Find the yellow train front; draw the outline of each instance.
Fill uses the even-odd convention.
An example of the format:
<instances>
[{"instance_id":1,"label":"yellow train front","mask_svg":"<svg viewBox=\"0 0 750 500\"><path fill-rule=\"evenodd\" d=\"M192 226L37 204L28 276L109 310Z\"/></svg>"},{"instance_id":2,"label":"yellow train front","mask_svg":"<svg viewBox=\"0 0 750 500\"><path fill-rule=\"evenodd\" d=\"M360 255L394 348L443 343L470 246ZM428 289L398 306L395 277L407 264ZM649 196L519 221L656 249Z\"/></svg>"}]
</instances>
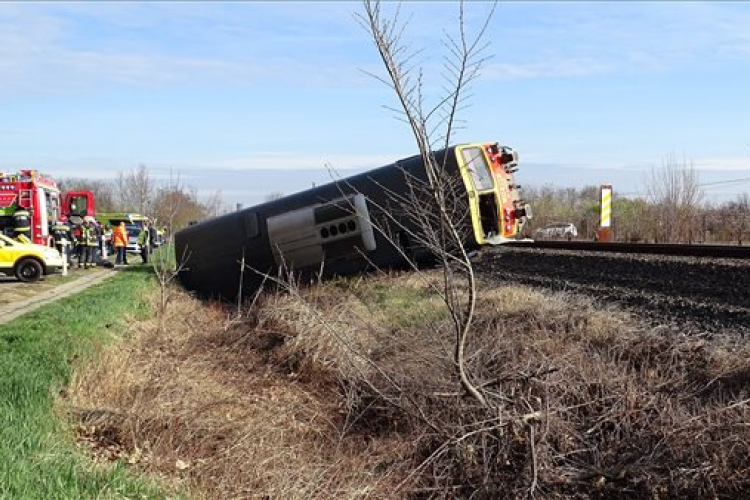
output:
<instances>
[{"instance_id":1,"label":"yellow train front","mask_svg":"<svg viewBox=\"0 0 750 500\"><path fill-rule=\"evenodd\" d=\"M235 300L239 293L253 293L264 281L266 276L277 277L280 269L294 273L303 280L353 274L375 268L386 268L408 265L408 259L419 261L430 257L430 220L440 219L440 210L431 191L422 156L413 156L392 164L190 226L175 234L176 259L181 265L180 279L185 286L203 296ZM499 244L514 238L529 215L527 206L520 201L514 173L518 167L518 156L512 149L493 143L473 143L453 146L433 154L442 173L441 185L448 186L446 204L460 232L463 245L470 250L486 244Z\"/></svg>"}]
</instances>

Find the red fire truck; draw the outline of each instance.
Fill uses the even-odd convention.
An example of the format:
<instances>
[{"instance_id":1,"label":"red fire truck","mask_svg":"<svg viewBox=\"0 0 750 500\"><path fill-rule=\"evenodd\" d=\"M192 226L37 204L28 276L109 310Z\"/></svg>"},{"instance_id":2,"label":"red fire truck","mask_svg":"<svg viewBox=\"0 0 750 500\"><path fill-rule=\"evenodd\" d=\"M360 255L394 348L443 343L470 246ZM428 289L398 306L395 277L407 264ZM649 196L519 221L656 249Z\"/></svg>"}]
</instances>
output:
<instances>
[{"instance_id":1,"label":"red fire truck","mask_svg":"<svg viewBox=\"0 0 750 500\"><path fill-rule=\"evenodd\" d=\"M66 193L61 204L61 192L54 180L34 170L21 170L16 173L0 173L0 232L11 237L16 236L20 225L30 225L30 229L26 234L33 243L53 246L53 242L49 226L65 215L73 228L79 226L85 216L94 216L94 196L90 191L74 191Z\"/></svg>"},{"instance_id":2,"label":"red fire truck","mask_svg":"<svg viewBox=\"0 0 750 500\"><path fill-rule=\"evenodd\" d=\"M13 237L22 225L31 226L25 235L35 243L45 245L51 245L52 240L49 231L50 223L60 218L60 191L55 181L41 174L35 170L21 170L16 173L0 173L0 231L9 236Z\"/></svg>"},{"instance_id":3,"label":"red fire truck","mask_svg":"<svg viewBox=\"0 0 750 500\"><path fill-rule=\"evenodd\" d=\"M92 191L71 191L64 194L62 212L66 217L76 239L80 237L80 227L85 216L95 217L95 212L94 197Z\"/></svg>"}]
</instances>

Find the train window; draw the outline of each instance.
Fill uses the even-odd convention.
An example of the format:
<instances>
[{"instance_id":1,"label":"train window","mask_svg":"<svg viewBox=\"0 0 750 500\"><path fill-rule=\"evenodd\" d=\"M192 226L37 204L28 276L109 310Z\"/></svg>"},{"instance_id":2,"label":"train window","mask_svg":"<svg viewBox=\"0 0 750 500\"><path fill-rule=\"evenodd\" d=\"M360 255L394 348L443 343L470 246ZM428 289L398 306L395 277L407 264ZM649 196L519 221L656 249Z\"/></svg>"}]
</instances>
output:
<instances>
[{"instance_id":1,"label":"train window","mask_svg":"<svg viewBox=\"0 0 750 500\"><path fill-rule=\"evenodd\" d=\"M243 220L246 232L247 238L254 238L259 236L260 232L258 220L258 214L255 212L249 212L244 215Z\"/></svg>"},{"instance_id":2,"label":"train window","mask_svg":"<svg viewBox=\"0 0 750 500\"><path fill-rule=\"evenodd\" d=\"M484 155L481 149L477 147L467 148L462 151L463 157L468 170L470 172L476 189L482 191L494 188L492 177Z\"/></svg>"}]
</instances>

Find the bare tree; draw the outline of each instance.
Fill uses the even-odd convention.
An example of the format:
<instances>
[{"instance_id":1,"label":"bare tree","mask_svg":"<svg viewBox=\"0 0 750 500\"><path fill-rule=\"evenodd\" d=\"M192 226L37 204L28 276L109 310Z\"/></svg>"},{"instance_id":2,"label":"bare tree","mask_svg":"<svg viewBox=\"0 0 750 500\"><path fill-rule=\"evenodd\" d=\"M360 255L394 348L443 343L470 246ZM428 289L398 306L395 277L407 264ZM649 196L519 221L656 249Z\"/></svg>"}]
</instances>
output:
<instances>
[{"instance_id":1,"label":"bare tree","mask_svg":"<svg viewBox=\"0 0 750 500\"><path fill-rule=\"evenodd\" d=\"M116 211L117 207L117 201L115 198L114 187L111 181L100 179L66 178L57 183L62 192L77 191L91 191L94 196L96 210L102 212L109 212Z\"/></svg>"},{"instance_id":2,"label":"bare tree","mask_svg":"<svg viewBox=\"0 0 750 500\"><path fill-rule=\"evenodd\" d=\"M185 223L195 217L194 201L185 193L185 189L181 182L179 173L175 174L170 168L170 176L165 185L157 190L153 205L153 210L151 214L155 219L158 225L166 229L168 235L173 234L175 228L180 226L184 218Z\"/></svg>"},{"instance_id":3,"label":"bare tree","mask_svg":"<svg viewBox=\"0 0 750 500\"><path fill-rule=\"evenodd\" d=\"M657 214L655 234L657 239L662 242L692 242L697 236L698 223L697 218L703 197L703 193L700 187L697 171L693 163L684 158L680 161L672 154L663 159L661 168L652 170L648 187L648 197L657 210Z\"/></svg>"},{"instance_id":4,"label":"bare tree","mask_svg":"<svg viewBox=\"0 0 750 500\"><path fill-rule=\"evenodd\" d=\"M120 171L115 182L119 206L126 211L134 211L143 214L149 213L154 199L154 195L156 191L156 185L154 181L151 177L148 168L145 164L140 164L138 168L127 171Z\"/></svg>"},{"instance_id":5,"label":"bare tree","mask_svg":"<svg viewBox=\"0 0 750 500\"><path fill-rule=\"evenodd\" d=\"M197 191L189 188L182 183L179 173L175 174L172 170L167 182L156 190L150 214L156 219L158 225L166 229L168 235L172 235L177 230L188 225L189 221L203 219L218 215L222 205L220 192L212 193L204 202L200 201Z\"/></svg>"},{"instance_id":6,"label":"bare tree","mask_svg":"<svg viewBox=\"0 0 750 500\"><path fill-rule=\"evenodd\" d=\"M731 239L739 245L742 245L744 236L750 231L750 195L747 193L742 193L737 196L735 200L726 203L719 209L725 213L724 221L725 220L726 230L729 234Z\"/></svg>"},{"instance_id":7,"label":"bare tree","mask_svg":"<svg viewBox=\"0 0 750 500\"><path fill-rule=\"evenodd\" d=\"M285 195L280 191L274 191L270 192L264 196L264 201L268 202L273 201L274 201L283 197Z\"/></svg>"},{"instance_id":8,"label":"bare tree","mask_svg":"<svg viewBox=\"0 0 750 500\"><path fill-rule=\"evenodd\" d=\"M436 146L448 147L458 126L458 114L466 106L466 94L470 85L477 77L484 61L486 45L483 40L492 12L487 17L475 36L471 37L466 33L463 2L459 6L458 37L447 36L444 43L450 54L444 60L444 93L432 107L426 104L424 72L414 61L420 52L410 51L402 40L406 24L400 22L398 7L392 17L382 14L382 3L365 0L364 13L358 19L374 42L385 68L387 76L371 75L391 89L397 98L398 106L390 109L409 126L423 161L427 182L422 184L415 179L408 179L410 196L394 196L393 206L413 216L417 225L424 230L424 234L409 234L438 258L444 272L442 297L452 317L455 330L454 359L463 388L483 406L487 406L487 400L466 369L465 348L476 306L476 278L471 261L465 247L461 221L465 213L456 203L454 186L456 181L446 170L446 156L436 156ZM424 196L431 198L430 203L423 203Z\"/></svg>"}]
</instances>

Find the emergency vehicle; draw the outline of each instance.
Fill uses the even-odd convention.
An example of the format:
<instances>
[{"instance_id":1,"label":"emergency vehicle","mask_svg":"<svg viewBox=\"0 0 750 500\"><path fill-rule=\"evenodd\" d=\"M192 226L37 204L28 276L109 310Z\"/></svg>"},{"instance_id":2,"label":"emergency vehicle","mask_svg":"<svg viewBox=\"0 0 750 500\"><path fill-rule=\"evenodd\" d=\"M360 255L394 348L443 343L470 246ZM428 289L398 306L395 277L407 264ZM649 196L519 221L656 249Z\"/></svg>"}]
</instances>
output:
<instances>
[{"instance_id":1,"label":"emergency vehicle","mask_svg":"<svg viewBox=\"0 0 750 500\"><path fill-rule=\"evenodd\" d=\"M48 246L22 242L0 235L0 274L9 275L15 275L17 279L23 282L36 282L45 275L53 274L63 266L63 258L57 250Z\"/></svg>"},{"instance_id":2,"label":"emergency vehicle","mask_svg":"<svg viewBox=\"0 0 750 500\"><path fill-rule=\"evenodd\" d=\"M96 217L95 209L93 192L87 191L71 191L65 193L63 199L63 207L62 212L72 224L80 224L85 216Z\"/></svg>"},{"instance_id":3,"label":"emergency vehicle","mask_svg":"<svg viewBox=\"0 0 750 500\"><path fill-rule=\"evenodd\" d=\"M126 248L128 252L137 253L141 252L140 246L137 242L137 238L143 227L144 222L148 221L152 224L152 228L154 227L152 218L136 213L115 212L113 213L102 213L98 214L98 218L102 223L106 223L113 227L118 226L121 222L125 222L128 235L128 242ZM155 246L160 246L163 241L163 231L157 230L154 241ZM115 251L112 247L111 251Z\"/></svg>"},{"instance_id":4,"label":"emergency vehicle","mask_svg":"<svg viewBox=\"0 0 750 500\"><path fill-rule=\"evenodd\" d=\"M71 228L73 236L77 241L81 234L81 226L85 217L96 218L94 198L93 193L89 191L71 191L64 194L62 208L62 213L67 220L66 221Z\"/></svg>"},{"instance_id":5,"label":"emergency vehicle","mask_svg":"<svg viewBox=\"0 0 750 500\"><path fill-rule=\"evenodd\" d=\"M25 234L33 243L48 246L53 244L49 229L51 223L60 218L60 191L55 181L34 170L21 170L16 173L0 173L0 232L10 237L17 236L19 230L24 226L29 228Z\"/></svg>"}]
</instances>

